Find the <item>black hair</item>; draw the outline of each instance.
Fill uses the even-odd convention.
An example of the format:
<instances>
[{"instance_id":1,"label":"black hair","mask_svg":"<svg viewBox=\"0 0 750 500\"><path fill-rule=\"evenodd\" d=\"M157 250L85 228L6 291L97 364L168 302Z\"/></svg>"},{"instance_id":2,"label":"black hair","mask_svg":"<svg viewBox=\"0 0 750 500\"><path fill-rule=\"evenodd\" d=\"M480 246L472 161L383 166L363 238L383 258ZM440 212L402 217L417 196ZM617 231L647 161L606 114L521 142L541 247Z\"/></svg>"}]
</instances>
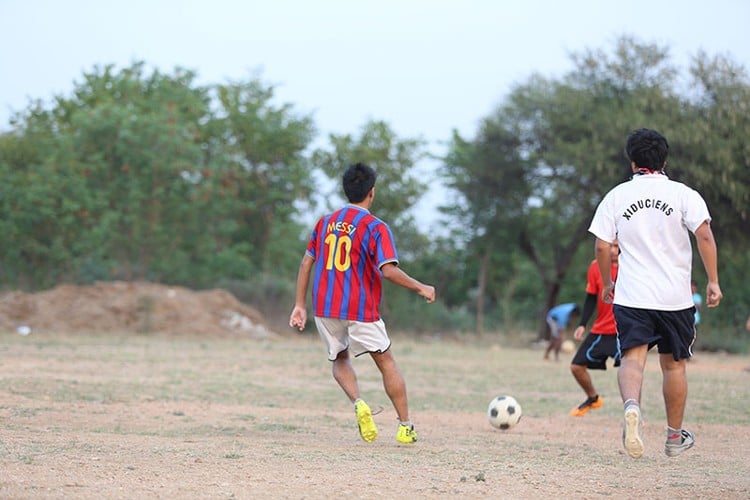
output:
<instances>
[{"instance_id":1,"label":"black hair","mask_svg":"<svg viewBox=\"0 0 750 500\"><path fill-rule=\"evenodd\" d=\"M630 162L634 162L636 167L649 170L653 172L661 171L665 165L667 159L669 147L668 143L665 137L655 130L645 128L641 128L632 132L627 139L625 149L625 153Z\"/></svg>"},{"instance_id":2,"label":"black hair","mask_svg":"<svg viewBox=\"0 0 750 500\"><path fill-rule=\"evenodd\" d=\"M377 177L375 170L363 163L357 163L348 167L344 173L342 182L345 195L350 203L358 203L363 201L374 185Z\"/></svg>"}]
</instances>

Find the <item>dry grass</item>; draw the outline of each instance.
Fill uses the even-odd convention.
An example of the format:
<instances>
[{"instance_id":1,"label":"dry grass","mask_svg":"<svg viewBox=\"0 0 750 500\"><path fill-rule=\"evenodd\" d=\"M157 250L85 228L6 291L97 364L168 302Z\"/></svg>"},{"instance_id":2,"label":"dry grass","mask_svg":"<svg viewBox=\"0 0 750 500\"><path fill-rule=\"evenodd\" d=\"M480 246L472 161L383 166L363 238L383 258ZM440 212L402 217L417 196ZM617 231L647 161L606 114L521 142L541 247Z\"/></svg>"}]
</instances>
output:
<instances>
[{"instance_id":1,"label":"dry grass","mask_svg":"<svg viewBox=\"0 0 750 500\"><path fill-rule=\"evenodd\" d=\"M236 338L110 336L33 334L27 337L4 333L0 353L0 497L5 498L353 498L483 498L601 498L750 498L750 463L746 446L750 431L748 358L702 354L689 364L690 394L685 424L697 434L696 448L673 460L663 455L664 423L657 359L650 359L644 389L646 455L633 462L620 451L620 408L614 370L594 374L594 381L605 398L605 407L576 420L566 413L583 398L565 363L543 362L539 350L507 348L490 343L394 340L394 352L407 380L413 416L421 441L411 448L395 444L395 415L383 392L379 374L367 357L355 359L364 398L385 410L376 417L382 436L369 446L358 438L351 408L333 380L322 347L314 334L264 341ZM486 406L493 396L505 393L515 395L525 410L521 424L506 433L492 429L485 419Z\"/></svg>"}]
</instances>

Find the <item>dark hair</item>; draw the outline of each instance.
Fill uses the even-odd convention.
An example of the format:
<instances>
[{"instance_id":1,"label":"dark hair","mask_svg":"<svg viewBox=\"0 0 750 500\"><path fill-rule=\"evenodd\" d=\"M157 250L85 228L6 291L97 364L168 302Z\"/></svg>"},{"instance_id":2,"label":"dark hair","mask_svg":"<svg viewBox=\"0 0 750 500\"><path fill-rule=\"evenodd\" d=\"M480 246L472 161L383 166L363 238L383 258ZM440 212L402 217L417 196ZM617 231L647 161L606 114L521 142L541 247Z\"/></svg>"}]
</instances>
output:
<instances>
[{"instance_id":1,"label":"dark hair","mask_svg":"<svg viewBox=\"0 0 750 500\"><path fill-rule=\"evenodd\" d=\"M627 138L625 149L625 154L630 161L635 163L636 167L650 170L654 172L663 170L668 154L669 146L666 138L656 131L651 129L642 128L634 131Z\"/></svg>"},{"instance_id":2,"label":"dark hair","mask_svg":"<svg viewBox=\"0 0 750 500\"><path fill-rule=\"evenodd\" d=\"M373 169L367 165L362 163L357 163L348 167L343 176L343 188L348 201L352 203L358 203L364 200L367 195L374 185L376 180L377 175Z\"/></svg>"}]
</instances>

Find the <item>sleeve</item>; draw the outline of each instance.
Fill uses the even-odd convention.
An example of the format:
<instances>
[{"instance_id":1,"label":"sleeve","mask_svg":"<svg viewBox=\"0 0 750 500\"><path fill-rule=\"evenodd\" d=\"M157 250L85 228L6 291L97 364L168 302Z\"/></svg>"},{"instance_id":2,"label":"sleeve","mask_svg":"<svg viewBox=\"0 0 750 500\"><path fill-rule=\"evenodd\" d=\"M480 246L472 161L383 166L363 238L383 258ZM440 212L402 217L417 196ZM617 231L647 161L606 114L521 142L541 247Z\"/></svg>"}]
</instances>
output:
<instances>
[{"instance_id":1,"label":"sleeve","mask_svg":"<svg viewBox=\"0 0 750 500\"><path fill-rule=\"evenodd\" d=\"M599 204L590 225L589 230L593 235L602 240L610 243L616 239L616 226L614 221L613 206L613 196L611 190Z\"/></svg>"},{"instance_id":2,"label":"sleeve","mask_svg":"<svg viewBox=\"0 0 750 500\"><path fill-rule=\"evenodd\" d=\"M711 222L711 217L705 202L698 192L691 188L687 188L687 192L684 213L684 219L686 227L692 232L694 233L700 225L707 221Z\"/></svg>"},{"instance_id":3,"label":"sleeve","mask_svg":"<svg viewBox=\"0 0 750 500\"><path fill-rule=\"evenodd\" d=\"M316 224L315 228L314 228L308 243L306 250L306 254L313 258L315 260L317 260L317 255L318 251L317 246L318 233L322 230L323 224L322 225L323 219L322 217Z\"/></svg>"},{"instance_id":4,"label":"sleeve","mask_svg":"<svg viewBox=\"0 0 750 500\"><path fill-rule=\"evenodd\" d=\"M579 326L583 326L585 327L591 317L592 316L597 304L597 294L587 293L580 319Z\"/></svg>"},{"instance_id":5,"label":"sleeve","mask_svg":"<svg viewBox=\"0 0 750 500\"><path fill-rule=\"evenodd\" d=\"M388 263L399 263L398 255L393 237L390 229L385 222L379 221L375 229L376 253L377 268L380 269L384 265Z\"/></svg>"}]
</instances>

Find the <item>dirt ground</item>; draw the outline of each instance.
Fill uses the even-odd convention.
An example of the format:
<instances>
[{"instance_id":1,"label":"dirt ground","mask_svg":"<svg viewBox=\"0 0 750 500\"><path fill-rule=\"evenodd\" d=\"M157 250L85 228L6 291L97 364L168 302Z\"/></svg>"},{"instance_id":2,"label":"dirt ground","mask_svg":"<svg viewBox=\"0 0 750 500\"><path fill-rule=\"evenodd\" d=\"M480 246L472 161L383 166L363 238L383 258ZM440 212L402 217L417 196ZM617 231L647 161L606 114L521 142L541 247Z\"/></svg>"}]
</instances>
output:
<instances>
[{"instance_id":1,"label":"dirt ground","mask_svg":"<svg viewBox=\"0 0 750 500\"><path fill-rule=\"evenodd\" d=\"M382 436L371 445L359 439L350 409L333 381L316 337L274 333L262 328L262 315L221 291L198 293L149 284L111 284L82 289L65 287L35 296L14 293L0 298L0 498L358 498L750 498L750 426L742 412L749 395L748 359L703 355L690 368L696 378L711 375L713 387L696 389L696 413L711 414L710 391L719 399L735 398L741 425L705 419L691 428L699 438L695 448L675 459L664 457L662 417L648 417L645 432L646 454L637 462L625 456L619 444L619 408L613 393L613 376L598 379L612 395L612 404L576 420L544 389L526 391L524 417L518 426L505 432L490 428L482 409L466 407L467 395L478 391L483 402L504 372L533 384L536 377L557 392L555 377L570 382L564 366L541 362L541 353L402 341L397 344L400 364L405 368L420 441L411 447L395 443L395 416L383 393L379 378L368 359L355 359L363 391L370 395ZM519 374L513 363L536 366L535 373ZM576 388L560 391L564 402L579 397ZM650 384L648 399L658 401L658 385ZM29 325L31 335L17 335L16 328Z\"/></svg>"},{"instance_id":2,"label":"dirt ground","mask_svg":"<svg viewBox=\"0 0 750 500\"><path fill-rule=\"evenodd\" d=\"M188 335L218 335L239 333L257 338L266 338L274 334L265 326L262 314L255 309L238 301L234 296L224 290L195 291L184 288L145 282L107 282L86 286L64 285L38 293L11 292L0 295L0 331L9 331L27 327L30 331L64 333L99 332Z\"/></svg>"}]
</instances>

